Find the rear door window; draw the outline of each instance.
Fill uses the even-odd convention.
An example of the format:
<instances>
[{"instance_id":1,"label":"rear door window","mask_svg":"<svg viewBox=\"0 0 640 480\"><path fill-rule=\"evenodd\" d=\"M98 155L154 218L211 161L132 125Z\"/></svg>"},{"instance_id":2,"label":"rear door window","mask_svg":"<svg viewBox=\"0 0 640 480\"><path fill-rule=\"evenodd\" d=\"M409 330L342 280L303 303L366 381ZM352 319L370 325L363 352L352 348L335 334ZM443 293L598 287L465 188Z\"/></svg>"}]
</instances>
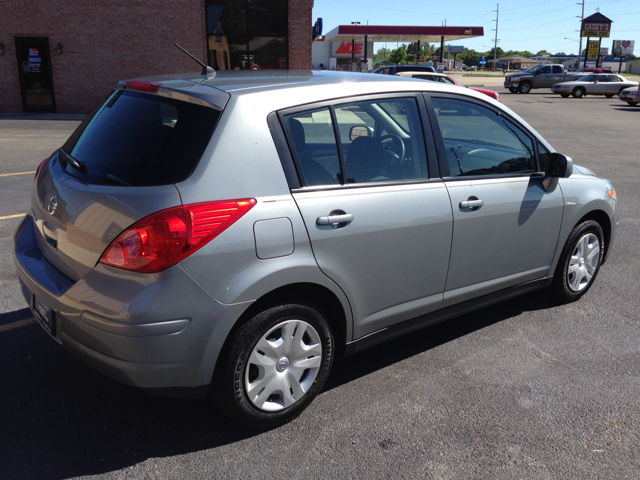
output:
<instances>
[{"instance_id":1,"label":"rear door window","mask_svg":"<svg viewBox=\"0 0 640 480\"><path fill-rule=\"evenodd\" d=\"M143 93L119 90L112 93L102 105L82 123L61 149L86 166L86 172L78 172L69 164L63 164L66 172L88 183L109 185L142 186L163 185L177 183L186 179L197 165L210 139L221 112L215 109L191 103Z\"/></svg>"},{"instance_id":2,"label":"rear door window","mask_svg":"<svg viewBox=\"0 0 640 480\"><path fill-rule=\"evenodd\" d=\"M290 142L305 186L422 180L428 179L425 142L416 98L388 98L342 104L283 116L289 135Z\"/></svg>"}]
</instances>

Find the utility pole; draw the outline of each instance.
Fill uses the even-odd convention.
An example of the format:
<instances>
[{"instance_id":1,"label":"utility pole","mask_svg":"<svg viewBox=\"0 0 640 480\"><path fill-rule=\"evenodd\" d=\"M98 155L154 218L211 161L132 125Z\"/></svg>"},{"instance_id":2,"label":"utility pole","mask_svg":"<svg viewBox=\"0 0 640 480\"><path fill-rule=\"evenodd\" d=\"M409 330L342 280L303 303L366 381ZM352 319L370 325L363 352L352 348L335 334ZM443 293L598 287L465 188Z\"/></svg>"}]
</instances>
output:
<instances>
[{"instance_id":1,"label":"utility pole","mask_svg":"<svg viewBox=\"0 0 640 480\"><path fill-rule=\"evenodd\" d=\"M579 68L580 66L581 55L582 47L582 34L581 36L582 30L582 22L584 18L584 0L580 3L576 3L582 6L582 12L580 17L581 21L580 28L579 43L578 58L576 67ZM585 66L586 64L586 54L585 56Z\"/></svg>"},{"instance_id":2,"label":"utility pole","mask_svg":"<svg viewBox=\"0 0 640 480\"><path fill-rule=\"evenodd\" d=\"M496 25L495 31L494 50L494 54L493 71L497 70L496 69L497 45L498 38L497 40L498 30L499 9L499 4L497 4L496 17L496 21L495 19Z\"/></svg>"}]
</instances>

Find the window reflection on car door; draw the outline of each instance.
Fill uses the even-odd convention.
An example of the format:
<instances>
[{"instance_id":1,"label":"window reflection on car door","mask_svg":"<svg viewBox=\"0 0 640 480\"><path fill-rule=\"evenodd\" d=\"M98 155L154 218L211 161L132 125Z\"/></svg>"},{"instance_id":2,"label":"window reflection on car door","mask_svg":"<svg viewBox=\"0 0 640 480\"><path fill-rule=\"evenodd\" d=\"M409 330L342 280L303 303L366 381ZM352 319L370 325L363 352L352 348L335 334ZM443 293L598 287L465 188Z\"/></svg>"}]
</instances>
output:
<instances>
[{"instance_id":1,"label":"window reflection on car door","mask_svg":"<svg viewBox=\"0 0 640 480\"><path fill-rule=\"evenodd\" d=\"M547 193L542 186L543 175L539 173L535 143L531 137L513 121L487 106L459 98L432 96L431 101L441 139L439 159L452 204L454 227L450 264L445 290L444 306L545 276L548 272L556 246L563 210L563 199L559 188Z\"/></svg>"}]
</instances>

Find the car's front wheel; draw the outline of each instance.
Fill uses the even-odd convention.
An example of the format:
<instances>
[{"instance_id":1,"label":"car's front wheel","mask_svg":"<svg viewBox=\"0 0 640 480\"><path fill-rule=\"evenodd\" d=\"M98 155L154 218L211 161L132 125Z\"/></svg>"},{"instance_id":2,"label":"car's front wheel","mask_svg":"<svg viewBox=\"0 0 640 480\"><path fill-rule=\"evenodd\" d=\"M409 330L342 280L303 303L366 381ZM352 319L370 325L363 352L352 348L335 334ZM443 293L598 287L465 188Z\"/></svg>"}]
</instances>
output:
<instances>
[{"instance_id":1,"label":"car's front wheel","mask_svg":"<svg viewBox=\"0 0 640 480\"><path fill-rule=\"evenodd\" d=\"M585 95L585 91L584 88L575 88L572 93L573 97L576 98L580 98L584 96Z\"/></svg>"},{"instance_id":2,"label":"car's front wheel","mask_svg":"<svg viewBox=\"0 0 640 480\"><path fill-rule=\"evenodd\" d=\"M634 106L638 105L638 102L631 101L627 101L627 102L630 106Z\"/></svg>"},{"instance_id":3,"label":"car's front wheel","mask_svg":"<svg viewBox=\"0 0 640 480\"><path fill-rule=\"evenodd\" d=\"M552 289L556 297L563 302L569 302L577 300L587 292L593 283L598 273L604 253L604 240L602 228L596 221L588 220L576 226L572 231L564 247L555 272Z\"/></svg>"},{"instance_id":4,"label":"car's front wheel","mask_svg":"<svg viewBox=\"0 0 640 480\"><path fill-rule=\"evenodd\" d=\"M509 91L514 94L518 93L518 89L514 87L509 87Z\"/></svg>"},{"instance_id":5,"label":"car's front wheel","mask_svg":"<svg viewBox=\"0 0 640 480\"><path fill-rule=\"evenodd\" d=\"M264 429L279 426L297 417L312 401L320 391L325 382L331 368L335 348L332 333L324 317L317 308L302 302L288 302L265 310L246 321L229 338L221 354L212 383L212 396L219 407L234 421L252 429Z\"/></svg>"},{"instance_id":6,"label":"car's front wheel","mask_svg":"<svg viewBox=\"0 0 640 480\"><path fill-rule=\"evenodd\" d=\"M613 94L605 94L605 97L608 98L612 98L613 96Z\"/></svg>"}]
</instances>

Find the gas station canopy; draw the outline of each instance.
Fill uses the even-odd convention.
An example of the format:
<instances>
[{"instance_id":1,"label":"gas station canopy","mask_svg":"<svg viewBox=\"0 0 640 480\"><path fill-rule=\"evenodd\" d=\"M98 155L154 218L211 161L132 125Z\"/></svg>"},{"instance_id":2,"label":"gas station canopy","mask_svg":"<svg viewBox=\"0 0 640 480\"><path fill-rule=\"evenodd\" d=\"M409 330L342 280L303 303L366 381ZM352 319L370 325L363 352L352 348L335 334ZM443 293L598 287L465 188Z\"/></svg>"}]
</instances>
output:
<instances>
[{"instance_id":1,"label":"gas station canopy","mask_svg":"<svg viewBox=\"0 0 640 480\"><path fill-rule=\"evenodd\" d=\"M421 42L438 43L461 39L479 37L484 35L483 27L433 26L385 26L363 25L341 25L328 32L325 36L325 41L342 42L366 39L370 42Z\"/></svg>"}]
</instances>

